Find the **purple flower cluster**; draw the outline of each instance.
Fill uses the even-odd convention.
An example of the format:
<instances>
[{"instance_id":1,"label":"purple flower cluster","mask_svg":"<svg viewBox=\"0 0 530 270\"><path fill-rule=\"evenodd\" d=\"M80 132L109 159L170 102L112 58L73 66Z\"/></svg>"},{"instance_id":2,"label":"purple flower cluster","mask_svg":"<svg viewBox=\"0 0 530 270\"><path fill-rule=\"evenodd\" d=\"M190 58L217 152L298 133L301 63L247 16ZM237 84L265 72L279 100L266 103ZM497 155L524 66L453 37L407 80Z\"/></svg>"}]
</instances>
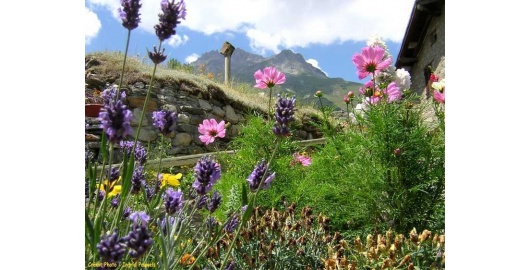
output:
<instances>
[{"instance_id":1,"label":"purple flower cluster","mask_svg":"<svg viewBox=\"0 0 530 270\"><path fill-rule=\"evenodd\" d=\"M211 190L213 186L216 182L221 176L221 171L220 164L216 162L209 156L205 156L199 160L196 165L194 169L195 176L195 180L192 186L199 195L204 195Z\"/></svg>"},{"instance_id":2,"label":"purple flower cluster","mask_svg":"<svg viewBox=\"0 0 530 270\"><path fill-rule=\"evenodd\" d=\"M168 136L176 129L177 117L175 112L167 111L163 110L161 111L154 111L152 115L153 123L153 124L164 136Z\"/></svg>"},{"instance_id":3,"label":"purple flower cluster","mask_svg":"<svg viewBox=\"0 0 530 270\"><path fill-rule=\"evenodd\" d=\"M155 30L156 34L160 41L163 41L169 38L176 33L175 29L180 22L179 19L185 19L186 15L186 7L184 1L182 0L176 3L175 4L175 0L170 1L166 0L162 0L161 5L162 13L159 14L159 24L155 25Z\"/></svg>"},{"instance_id":4,"label":"purple flower cluster","mask_svg":"<svg viewBox=\"0 0 530 270\"><path fill-rule=\"evenodd\" d=\"M116 167L111 167L110 172L110 182L113 182L117 180L120 176L120 172L118 168ZM109 175L108 170L106 175Z\"/></svg>"},{"instance_id":5,"label":"purple flower cluster","mask_svg":"<svg viewBox=\"0 0 530 270\"><path fill-rule=\"evenodd\" d=\"M107 268L115 269L126 251L126 246L125 239L123 238L118 239L117 229L115 229L113 233L108 233L102 236L100 241L97 245L98 252L103 262L107 262ZM116 263L116 267L108 267L114 264L112 263Z\"/></svg>"},{"instance_id":6,"label":"purple flower cluster","mask_svg":"<svg viewBox=\"0 0 530 270\"><path fill-rule=\"evenodd\" d=\"M268 165L266 163L264 159L262 159L262 160L259 164L255 166L255 168L252 173L251 173L247 179L251 191L257 191L260 186L260 182L263 181L263 184L261 185L261 189L265 189L269 188L272 181L275 177L275 172L271 173L268 169ZM267 172L266 177L265 174L266 170Z\"/></svg>"},{"instance_id":7,"label":"purple flower cluster","mask_svg":"<svg viewBox=\"0 0 530 270\"><path fill-rule=\"evenodd\" d=\"M140 21L140 16L139 9L140 9L142 5L141 5L139 0L121 0L121 4L123 8L124 9L120 8L118 10L120 17L122 20L122 24L126 29L131 30L137 28Z\"/></svg>"},{"instance_id":8,"label":"purple flower cluster","mask_svg":"<svg viewBox=\"0 0 530 270\"><path fill-rule=\"evenodd\" d=\"M147 150L140 144L142 143L137 143L134 153L134 158L138 165L144 166L147 160ZM125 155L130 155L132 150L134 146L134 141L128 141L130 140L124 140L120 141L119 145L123 150Z\"/></svg>"},{"instance_id":9,"label":"purple flower cluster","mask_svg":"<svg viewBox=\"0 0 530 270\"><path fill-rule=\"evenodd\" d=\"M215 212L215 211L221 203L222 201L222 197L218 191L215 191L212 195L210 199L208 201L207 208L211 214L212 213Z\"/></svg>"},{"instance_id":10,"label":"purple flower cluster","mask_svg":"<svg viewBox=\"0 0 530 270\"><path fill-rule=\"evenodd\" d=\"M117 195L111 200L110 205L111 207L116 208L119 206L120 198L120 194Z\"/></svg>"},{"instance_id":11,"label":"purple flower cluster","mask_svg":"<svg viewBox=\"0 0 530 270\"><path fill-rule=\"evenodd\" d=\"M174 225L176 218L174 217L169 217L165 216L159 220L159 227L162 232L166 235L171 231L171 227ZM170 222L167 222L168 221Z\"/></svg>"},{"instance_id":12,"label":"purple flower cluster","mask_svg":"<svg viewBox=\"0 0 530 270\"><path fill-rule=\"evenodd\" d=\"M163 62L167 57L167 55L164 55L165 48L161 48L163 49L161 51L157 50L156 45L154 48L154 52L148 51L148 55L151 60L152 60L154 64L159 64Z\"/></svg>"},{"instance_id":13,"label":"purple flower cluster","mask_svg":"<svg viewBox=\"0 0 530 270\"><path fill-rule=\"evenodd\" d=\"M145 175L143 172L143 166L136 166L134 170L132 175L131 182L131 193L134 194L138 194L141 190L142 186L144 186L146 182Z\"/></svg>"},{"instance_id":14,"label":"purple flower cluster","mask_svg":"<svg viewBox=\"0 0 530 270\"><path fill-rule=\"evenodd\" d=\"M224 228L227 233L231 233L235 231L239 224L239 218L237 214L233 214L227 222Z\"/></svg>"},{"instance_id":15,"label":"purple flower cluster","mask_svg":"<svg viewBox=\"0 0 530 270\"><path fill-rule=\"evenodd\" d=\"M135 259L139 259L148 249L153 243L153 240L150 233L147 228L147 223L150 217L144 212L135 212L130 214L129 218L132 222L131 230L128 235L123 238L127 244L129 248L129 256Z\"/></svg>"},{"instance_id":16,"label":"purple flower cluster","mask_svg":"<svg viewBox=\"0 0 530 270\"><path fill-rule=\"evenodd\" d=\"M290 135L290 131L288 127L289 123L293 121L294 119L295 104L296 100L295 95L291 98L283 98L278 94L279 99L276 104L276 110L274 115L276 122L272 130L274 134L280 137L286 137Z\"/></svg>"},{"instance_id":17,"label":"purple flower cluster","mask_svg":"<svg viewBox=\"0 0 530 270\"><path fill-rule=\"evenodd\" d=\"M103 108L99 115L99 119L101 122L101 127L107 136L108 140L112 143L117 144L122 140L126 138L127 135L131 134L131 128L130 124L132 120L133 116L131 111L127 109L126 105L123 104L125 99L125 92L123 92L121 98L115 101L111 98L111 95L107 96L108 99L106 100Z\"/></svg>"},{"instance_id":18,"label":"purple flower cluster","mask_svg":"<svg viewBox=\"0 0 530 270\"><path fill-rule=\"evenodd\" d=\"M183 204L183 193L179 190L175 190L171 188L166 189L165 199L165 207L167 214L171 215L175 213L182 208Z\"/></svg>"}]
</instances>

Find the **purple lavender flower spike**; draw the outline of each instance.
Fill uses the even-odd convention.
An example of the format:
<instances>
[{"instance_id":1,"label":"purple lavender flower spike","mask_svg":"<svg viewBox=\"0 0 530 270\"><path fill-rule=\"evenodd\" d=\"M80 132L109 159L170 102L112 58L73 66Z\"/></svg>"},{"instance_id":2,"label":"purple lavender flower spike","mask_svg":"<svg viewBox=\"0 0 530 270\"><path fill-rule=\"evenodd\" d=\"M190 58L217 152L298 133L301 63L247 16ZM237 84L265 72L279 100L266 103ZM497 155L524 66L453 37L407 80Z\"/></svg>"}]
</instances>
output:
<instances>
[{"instance_id":1,"label":"purple lavender flower spike","mask_svg":"<svg viewBox=\"0 0 530 270\"><path fill-rule=\"evenodd\" d=\"M140 166L144 166L147 161L147 150L142 145L138 143L135 150L134 157L135 160Z\"/></svg>"},{"instance_id":2,"label":"purple lavender flower spike","mask_svg":"<svg viewBox=\"0 0 530 270\"><path fill-rule=\"evenodd\" d=\"M132 150L134 146L134 141L125 140L121 140L123 141L120 141L119 145L123 150L125 155L130 155ZM138 148L140 144L137 144L137 146Z\"/></svg>"},{"instance_id":3,"label":"purple lavender flower spike","mask_svg":"<svg viewBox=\"0 0 530 270\"><path fill-rule=\"evenodd\" d=\"M272 130L274 134L280 137L286 137L290 135L290 132L288 127L289 123L293 121L294 117L296 97L294 96L291 98L283 98L278 94L279 99L276 104L276 110L274 115L276 122Z\"/></svg>"},{"instance_id":4,"label":"purple lavender flower spike","mask_svg":"<svg viewBox=\"0 0 530 270\"><path fill-rule=\"evenodd\" d=\"M201 195L201 196L199 200L197 205L197 209L201 209L206 207L207 205L207 199L208 199L207 195Z\"/></svg>"},{"instance_id":5,"label":"purple lavender flower spike","mask_svg":"<svg viewBox=\"0 0 530 270\"><path fill-rule=\"evenodd\" d=\"M167 57L167 55L164 55L165 48L162 48L161 52L160 50L159 52L155 46L154 48L154 52L148 51L148 55L151 60L152 60L154 64L159 64L163 62Z\"/></svg>"},{"instance_id":6,"label":"purple lavender flower spike","mask_svg":"<svg viewBox=\"0 0 530 270\"><path fill-rule=\"evenodd\" d=\"M117 229L115 229L113 233L108 232L108 233L102 236L100 241L97 245L98 252L102 260L102 262L107 263L105 268L113 269L117 268L121 259L126 251L126 247L125 240L122 238L118 239ZM111 266L116 265L116 268Z\"/></svg>"},{"instance_id":7,"label":"purple lavender flower spike","mask_svg":"<svg viewBox=\"0 0 530 270\"><path fill-rule=\"evenodd\" d=\"M213 186L216 182L221 176L221 171L220 164L216 162L209 156L205 156L199 160L196 165L194 169L196 181L191 185L196 191L198 195L204 195L211 190Z\"/></svg>"},{"instance_id":8,"label":"purple lavender flower spike","mask_svg":"<svg viewBox=\"0 0 530 270\"><path fill-rule=\"evenodd\" d=\"M169 187L166 191L165 198L165 206L166 212L170 215L175 213L182 208L183 204L183 193L179 190L175 191L174 189L170 188Z\"/></svg>"},{"instance_id":9,"label":"purple lavender flower spike","mask_svg":"<svg viewBox=\"0 0 530 270\"><path fill-rule=\"evenodd\" d=\"M133 226L146 226L150 218L144 211L138 211L140 212L135 212L131 214L130 213L129 220L131 220L133 222Z\"/></svg>"},{"instance_id":10,"label":"purple lavender flower spike","mask_svg":"<svg viewBox=\"0 0 530 270\"><path fill-rule=\"evenodd\" d=\"M117 195L111 200L110 205L111 207L116 208L118 207L120 200L120 196L119 194Z\"/></svg>"},{"instance_id":11,"label":"purple lavender flower spike","mask_svg":"<svg viewBox=\"0 0 530 270\"><path fill-rule=\"evenodd\" d=\"M153 114L152 118L153 120L153 124L164 136L168 136L176 129L177 117L175 112L167 111L164 110L160 111L154 111Z\"/></svg>"},{"instance_id":12,"label":"purple lavender flower spike","mask_svg":"<svg viewBox=\"0 0 530 270\"><path fill-rule=\"evenodd\" d=\"M131 182L131 193L133 194L137 194L141 191L141 187L145 185L146 182L145 175L143 172L143 166L137 166L134 170L132 175Z\"/></svg>"},{"instance_id":13,"label":"purple lavender flower spike","mask_svg":"<svg viewBox=\"0 0 530 270\"><path fill-rule=\"evenodd\" d=\"M107 136L110 142L117 144L122 140L126 138L127 135L131 134L131 128L130 124L132 120L133 116L131 111L127 109L126 105L124 105L124 96L125 92L123 92L122 97L116 101L111 98L107 101L99 115L99 119L101 122L101 127Z\"/></svg>"},{"instance_id":14,"label":"purple lavender flower spike","mask_svg":"<svg viewBox=\"0 0 530 270\"><path fill-rule=\"evenodd\" d=\"M130 216L132 211L130 207L126 207L123 212L122 217L122 219L126 219Z\"/></svg>"},{"instance_id":15,"label":"purple lavender flower spike","mask_svg":"<svg viewBox=\"0 0 530 270\"><path fill-rule=\"evenodd\" d=\"M231 233L235 231L235 230L239 224L239 218L237 214L233 214L226 224L224 228L226 232Z\"/></svg>"},{"instance_id":16,"label":"purple lavender flower spike","mask_svg":"<svg viewBox=\"0 0 530 270\"><path fill-rule=\"evenodd\" d=\"M159 24L155 25L155 30L156 34L160 41L163 41L169 38L176 33L175 29L177 25L181 23L180 19L185 19L186 15L186 6L183 0L176 3L175 4L175 0L170 1L166 0L162 0L161 5L162 13L159 14Z\"/></svg>"},{"instance_id":17,"label":"purple lavender flower spike","mask_svg":"<svg viewBox=\"0 0 530 270\"><path fill-rule=\"evenodd\" d=\"M206 224L207 229L211 231L218 225L217 220L216 221L215 217L211 216L207 218L205 222Z\"/></svg>"},{"instance_id":18,"label":"purple lavender flower spike","mask_svg":"<svg viewBox=\"0 0 530 270\"><path fill-rule=\"evenodd\" d=\"M226 270L232 270L236 269L236 267L235 269L236 265L234 261L230 261L227 265L225 269Z\"/></svg>"},{"instance_id":19,"label":"purple lavender flower spike","mask_svg":"<svg viewBox=\"0 0 530 270\"><path fill-rule=\"evenodd\" d=\"M267 165L264 159L262 159L262 160L259 164L255 166L255 168L252 173L251 173L247 179L251 191L257 191L259 185L263 178L264 178L262 186L261 184L261 189L267 189L269 188L272 181L275 177L275 172L271 173L272 172L268 171L266 176L264 177L265 171L267 171Z\"/></svg>"},{"instance_id":20,"label":"purple lavender flower spike","mask_svg":"<svg viewBox=\"0 0 530 270\"><path fill-rule=\"evenodd\" d=\"M221 203L222 201L222 197L218 191L215 191L209 201L207 207L210 213L216 212L215 211Z\"/></svg>"},{"instance_id":21,"label":"purple lavender flower spike","mask_svg":"<svg viewBox=\"0 0 530 270\"><path fill-rule=\"evenodd\" d=\"M118 10L120 17L122 20L122 24L126 29L131 30L137 28L140 21L140 16L139 9L140 9L142 5L139 0L121 0L121 4L123 8L124 9L120 8Z\"/></svg>"},{"instance_id":22,"label":"purple lavender flower spike","mask_svg":"<svg viewBox=\"0 0 530 270\"><path fill-rule=\"evenodd\" d=\"M153 239L151 238L151 234L147 228L147 223L150 217L144 212L136 212L131 214L129 218L133 223L131 227L131 231L123 238L126 242L129 249L129 254L132 258L137 259L141 258L143 255L153 243Z\"/></svg>"}]
</instances>

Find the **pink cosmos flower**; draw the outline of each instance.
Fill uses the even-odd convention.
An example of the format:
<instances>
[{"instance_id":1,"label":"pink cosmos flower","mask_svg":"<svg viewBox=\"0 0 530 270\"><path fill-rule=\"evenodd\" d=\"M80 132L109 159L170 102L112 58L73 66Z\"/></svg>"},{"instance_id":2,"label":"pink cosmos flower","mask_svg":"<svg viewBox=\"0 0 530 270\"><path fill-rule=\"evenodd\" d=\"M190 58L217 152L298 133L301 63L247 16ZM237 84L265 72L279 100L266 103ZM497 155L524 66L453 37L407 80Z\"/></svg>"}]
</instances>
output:
<instances>
[{"instance_id":1,"label":"pink cosmos flower","mask_svg":"<svg viewBox=\"0 0 530 270\"><path fill-rule=\"evenodd\" d=\"M262 89L271 88L278 84L283 84L286 80L285 76L282 72L278 71L273 67L265 67L262 72L261 70L257 70L254 75L256 81L256 85L253 87L256 87Z\"/></svg>"},{"instance_id":2,"label":"pink cosmos flower","mask_svg":"<svg viewBox=\"0 0 530 270\"><path fill-rule=\"evenodd\" d=\"M438 103L442 103L445 104L445 91L442 92L435 90L433 94L433 96L434 100L438 102Z\"/></svg>"},{"instance_id":3,"label":"pink cosmos flower","mask_svg":"<svg viewBox=\"0 0 530 270\"><path fill-rule=\"evenodd\" d=\"M379 46L371 47L368 46L363 48L361 54L355 54L352 59L353 62L356 66L359 79L363 79L371 73L378 74L382 70L388 68L391 63L392 59L391 58L383 59L385 55L385 50Z\"/></svg>"},{"instance_id":4,"label":"pink cosmos flower","mask_svg":"<svg viewBox=\"0 0 530 270\"><path fill-rule=\"evenodd\" d=\"M359 92L365 96L370 104L377 104L381 98L385 95L388 103L401 99L402 94L399 88L395 82L389 84L386 89L382 90L377 87L374 87L373 81L369 81L364 84L364 87L359 87Z\"/></svg>"},{"instance_id":5,"label":"pink cosmos flower","mask_svg":"<svg viewBox=\"0 0 530 270\"><path fill-rule=\"evenodd\" d=\"M293 154L294 161L293 159L292 165L297 164L295 163L299 163L303 166L306 167L310 165L311 163L311 158L307 156L303 155L301 155L297 152Z\"/></svg>"},{"instance_id":6,"label":"pink cosmos flower","mask_svg":"<svg viewBox=\"0 0 530 270\"><path fill-rule=\"evenodd\" d=\"M387 100L389 103L394 101L396 100L400 100L402 96L402 94L399 88L395 82L393 82L389 84L384 92L386 94L387 98Z\"/></svg>"},{"instance_id":7,"label":"pink cosmos flower","mask_svg":"<svg viewBox=\"0 0 530 270\"><path fill-rule=\"evenodd\" d=\"M213 142L214 142L215 138L219 137L220 138L224 138L226 133L225 124L224 120L219 123L217 123L215 119L204 119L202 124L199 125L198 130L202 135L199 136L200 140L207 145Z\"/></svg>"}]
</instances>

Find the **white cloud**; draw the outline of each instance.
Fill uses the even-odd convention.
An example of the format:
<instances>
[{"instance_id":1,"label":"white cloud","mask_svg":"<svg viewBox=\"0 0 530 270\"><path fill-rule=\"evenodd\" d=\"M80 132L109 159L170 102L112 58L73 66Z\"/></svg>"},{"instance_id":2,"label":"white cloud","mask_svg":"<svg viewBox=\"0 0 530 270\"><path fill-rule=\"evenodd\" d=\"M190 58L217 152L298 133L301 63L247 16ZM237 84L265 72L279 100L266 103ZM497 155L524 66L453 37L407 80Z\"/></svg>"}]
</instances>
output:
<instances>
[{"instance_id":1,"label":"white cloud","mask_svg":"<svg viewBox=\"0 0 530 270\"><path fill-rule=\"evenodd\" d=\"M177 47L181 45L184 45L189 39L190 38L186 35L181 36L177 34L175 34L168 40L168 44L173 47Z\"/></svg>"},{"instance_id":2,"label":"white cloud","mask_svg":"<svg viewBox=\"0 0 530 270\"><path fill-rule=\"evenodd\" d=\"M194 53L190 55L185 58L185 63L191 63L195 61L199 58L199 55L195 53Z\"/></svg>"},{"instance_id":3,"label":"white cloud","mask_svg":"<svg viewBox=\"0 0 530 270\"><path fill-rule=\"evenodd\" d=\"M257 52L263 53L267 51L278 52L284 48L305 47L311 44L319 44L326 45L348 41L358 41L365 42L371 35L378 35L387 41L401 42L414 4L414 0L296 0L287 1L263 0L255 0L251 1L237 0L212 1L208 0L187 0L186 4L187 8L187 18L178 27L184 26L192 30L207 34L232 32L243 33L249 38L252 48ZM154 34L153 26L157 24L160 11L160 0L142 0L140 28L150 32ZM107 6L118 20L116 9L120 6L120 0L87 0L93 4Z\"/></svg>"},{"instance_id":4,"label":"white cloud","mask_svg":"<svg viewBox=\"0 0 530 270\"><path fill-rule=\"evenodd\" d=\"M86 44L90 44L92 38L94 38L98 33L101 27L101 23L96 13L93 12L86 7L85 8L85 42Z\"/></svg>"},{"instance_id":5,"label":"white cloud","mask_svg":"<svg viewBox=\"0 0 530 270\"><path fill-rule=\"evenodd\" d=\"M326 74L326 76L328 75L320 66L319 68L318 61L315 59L309 59L305 61L307 62L316 68L317 68Z\"/></svg>"}]
</instances>

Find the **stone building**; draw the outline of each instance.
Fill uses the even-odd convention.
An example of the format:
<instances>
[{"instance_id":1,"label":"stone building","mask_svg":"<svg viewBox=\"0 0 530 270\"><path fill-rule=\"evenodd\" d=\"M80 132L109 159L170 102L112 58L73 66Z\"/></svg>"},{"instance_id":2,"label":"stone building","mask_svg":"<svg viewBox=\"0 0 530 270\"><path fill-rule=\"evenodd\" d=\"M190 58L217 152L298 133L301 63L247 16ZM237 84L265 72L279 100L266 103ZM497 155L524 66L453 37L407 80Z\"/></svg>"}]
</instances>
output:
<instances>
[{"instance_id":1,"label":"stone building","mask_svg":"<svg viewBox=\"0 0 530 270\"><path fill-rule=\"evenodd\" d=\"M429 93L426 93L426 88L431 70L429 67L441 78L445 78L445 0L416 0L413 7L401 48L396 61L396 67L406 69L411 74L411 89L424 97L430 97Z\"/></svg>"}]
</instances>

